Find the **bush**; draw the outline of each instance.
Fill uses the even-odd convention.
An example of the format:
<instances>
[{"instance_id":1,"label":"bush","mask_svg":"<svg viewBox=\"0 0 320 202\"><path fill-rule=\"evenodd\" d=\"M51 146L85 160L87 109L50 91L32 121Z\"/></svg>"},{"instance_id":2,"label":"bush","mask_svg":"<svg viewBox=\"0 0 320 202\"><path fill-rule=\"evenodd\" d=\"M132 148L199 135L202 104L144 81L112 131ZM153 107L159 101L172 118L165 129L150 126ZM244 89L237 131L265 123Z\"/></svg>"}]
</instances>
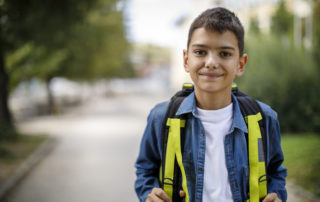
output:
<instances>
[{"instance_id":1,"label":"bush","mask_svg":"<svg viewBox=\"0 0 320 202\"><path fill-rule=\"evenodd\" d=\"M307 51L295 48L285 38L279 39L273 36L268 36L263 35L259 36L251 36L246 44L248 56L248 62L244 76L237 81L240 89L253 97L266 103L272 106L278 113L282 130L288 132L305 132L307 131L320 132L320 108L317 100L320 96L320 89L317 84L319 72L316 67L314 60L312 58L312 54Z\"/></svg>"}]
</instances>

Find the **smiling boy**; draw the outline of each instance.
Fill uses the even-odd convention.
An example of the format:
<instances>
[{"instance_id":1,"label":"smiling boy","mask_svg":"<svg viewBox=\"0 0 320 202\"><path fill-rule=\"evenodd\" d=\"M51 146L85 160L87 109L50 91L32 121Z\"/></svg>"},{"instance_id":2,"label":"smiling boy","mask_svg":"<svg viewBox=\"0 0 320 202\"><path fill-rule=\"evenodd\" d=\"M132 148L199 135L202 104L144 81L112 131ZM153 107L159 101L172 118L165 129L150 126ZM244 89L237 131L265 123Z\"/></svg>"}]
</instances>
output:
<instances>
[{"instance_id":1,"label":"smiling boy","mask_svg":"<svg viewBox=\"0 0 320 202\"><path fill-rule=\"evenodd\" d=\"M197 106L202 109L209 110L215 110L223 108L231 104L231 93L232 83L235 77L240 77L244 72L245 65L247 60L247 55L244 54L239 57L239 50L236 36L231 31L226 30L221 33L217 31L212 31L205 27L201 27L194 30L187 50L183 50L184 56L184 63L185 71L189 73L193 82L194 82L195 94L197 101Z\"/></svg>"},{"instance_id":2,"label":"smiling boy","mask_svg":"<svg viewBox=\"0 0 320 202\"><path fill-rule=\"evenodd\" d=\"M180 193L181 199L197 202L212 202L245 201L250 199L248 156L247 142L245 134L249 132L246 123L241 113L237 97L232 94L232 84L235 78L243 75L247 61L247 55L243 53L244 45L244 30L238 18L231 12L224 8L215 8L207 10L195 19L190 28L187 46L187 50L183 50L184 69L189 73L194 85L194 91L184 99L175 115L184 115L188 117L185 130L185 138L183 146L182 159L187 185ZM140 151L136 164L137 179L135 183L135 188L140 201L171 201L169 194L162 189L159 175L161 160L163 156L161 143L163 135L162 126L165 120L165 116L168 109L169 101L158 105L152 109L148 118L148 123L141 142ZM268 193L261 201L265 202L274 201L286 201L287 195L285 187L286 168L281 165L283 161L283 155L280 143L280 134L279 123L275 112L265 104L258 102L264 114L267 141L266 156L267 189Z\"/></svg>"}]
</instances>

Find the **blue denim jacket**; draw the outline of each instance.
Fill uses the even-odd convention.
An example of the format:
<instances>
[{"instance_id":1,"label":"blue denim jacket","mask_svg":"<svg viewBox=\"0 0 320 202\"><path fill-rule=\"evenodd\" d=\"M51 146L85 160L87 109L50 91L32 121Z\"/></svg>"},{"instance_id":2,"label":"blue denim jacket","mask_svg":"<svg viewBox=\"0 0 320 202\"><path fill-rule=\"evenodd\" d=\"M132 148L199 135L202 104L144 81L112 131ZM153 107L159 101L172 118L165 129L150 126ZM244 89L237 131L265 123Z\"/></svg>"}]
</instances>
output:
<instances>
[{"instance_id":1,"label":"blue denim jacket","mask_svg":"<svg viewBox=\"0 0 320 202\"><path fill-rule=\"evenodd\" d=\"M137 178L135 184L135 189L140 201L145 201L148 195L154 187L160 187L158 178L162 152L161 145L161 131L165 115L169 102L165 102L159 104L152 109L148 117L147 125L140 146L140 152L135 165ZM176 115L186 114L190 114L186 126L186 132L183 156L183 163L185 168L187 179L187 184L191 202L202 202L202 195L204 176L205 148L205 141L206 141L204 129L198 116L195 97L194 93L191 93L182 103ZM235 96L232 94L233 108L233 122L230 130L225 138L225 148L226 162L232 194L235 202L242 202L248 199L248 192L249 174L247 144L244 134L248 132L246 124L241 114L238 102ZM259 103L265 115L266 121L267 147L267 155L268 193L275 192L282 201L285 202L287 198L287 193L285 187L285 178L287 175L287 169L281 165L283 161L283 155L280 142L280 130L276 112L272 110L269 106L260 102Z\"/></svg>"}]
</instances>

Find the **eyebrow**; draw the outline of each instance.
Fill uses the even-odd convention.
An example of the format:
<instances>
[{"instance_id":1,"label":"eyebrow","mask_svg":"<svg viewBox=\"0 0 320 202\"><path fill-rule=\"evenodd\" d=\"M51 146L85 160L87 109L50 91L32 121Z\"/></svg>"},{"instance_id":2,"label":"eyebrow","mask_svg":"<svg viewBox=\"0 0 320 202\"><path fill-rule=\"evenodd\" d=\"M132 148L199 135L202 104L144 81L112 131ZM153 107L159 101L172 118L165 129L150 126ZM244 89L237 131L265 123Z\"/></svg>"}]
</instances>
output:
<instances>
[{"instance_id":1,"label":"eyebrow","mask_svg":"<svg viewBox=\"0 0 320 202\"><path fill-rule=\"evenodd\" d=\"M225 49L234 50L235 52L235 48L231 46L220 46L222 47L218 47L214 49ZM208 48L210 48L210 47L204 44L193 44L192 47Z\"/></svg>"}]
</instances>

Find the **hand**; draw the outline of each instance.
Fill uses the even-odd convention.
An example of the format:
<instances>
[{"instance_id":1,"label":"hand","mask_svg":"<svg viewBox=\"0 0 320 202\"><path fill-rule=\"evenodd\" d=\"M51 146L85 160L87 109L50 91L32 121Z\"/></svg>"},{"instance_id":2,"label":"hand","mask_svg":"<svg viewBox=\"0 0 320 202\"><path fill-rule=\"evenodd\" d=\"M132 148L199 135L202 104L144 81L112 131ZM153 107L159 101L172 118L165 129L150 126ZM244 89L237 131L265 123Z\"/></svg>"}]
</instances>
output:
<instances>
[{"instance_id":1,"label":"hand","mask_svg":"<svg viewBox=\"0 0 320 202\"><path fill-rule=\"evenodd\" d=\"M179 194L181 198L185 197L186 194L185 193L183 190L180 190Z\"/></svg>"},{"instance_id":2,"label":"hand","mask_svg":"<svg viewBox=\"0 0 320 202\"><path fill-rule=\"evenodd\" d=\"M148 196L146 202L171 202L171 200L167 194L160 188L153 188L151 193Z\"/></svg>"},{"instance_id":3,"label":"hand","mask_svg":"<svg viewBox=\"0 0 320 202\"><path fill-rule=\"evenodd\" d=\"M262 202L282 202L278 197L276 193L269 193L264 199Z\"/></svg>"},{"instance_id":4,"label":"hand","mask_svg":"<svg viewBox=\"0 0 320 202\"><path fill-rule=\"evenodd\" d=\"M146 202L171 202L171 200L167 194L160 188L153 188L152 192L148 195ZM180 194L180 197L185 197L185 192L181 190L179 194Z\"/></svg>"}]
</instances>

